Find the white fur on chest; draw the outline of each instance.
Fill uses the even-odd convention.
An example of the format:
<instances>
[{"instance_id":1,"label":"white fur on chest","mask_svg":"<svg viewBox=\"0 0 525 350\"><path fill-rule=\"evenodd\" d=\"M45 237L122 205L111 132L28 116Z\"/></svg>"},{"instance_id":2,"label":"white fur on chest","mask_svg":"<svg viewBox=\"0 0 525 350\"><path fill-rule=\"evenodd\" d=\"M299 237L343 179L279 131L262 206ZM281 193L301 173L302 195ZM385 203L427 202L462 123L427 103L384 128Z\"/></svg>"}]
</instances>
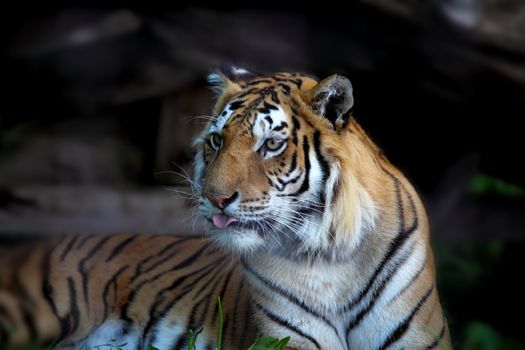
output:
<instances>
[{"instance_id":1,"label":"white fur on chest","mask_svg":"<svg viewBox=\"0 0 525 350\"><path fill-rule=\"evenodd\" d=\"M313 306L320 312L324 314L329 314L338 310L341 305L348 301L359 287L363 285L363 278L359 272L352 269L346 264L326 264L318 263L313 265L306 263L292 263L284 259L275 257L258 259L249 263L257 271L269 280L274 281L279 287L292 293L297 296L306 303ZM261 283L257 279L249 278L256 285Z\"/></svg>"},{"instance_id":2,"label":"white fur on chest","mask_svg":"<svg viewBox=\"0 0 525 350\"><path fill-rule=\"evenodd\" d=\"M247 275L254 290L264 296L264 300L269 300L269 307L277 314L297 325L305 325L305 329L321 343L329 348L341 348L362 349L378 347L393 329L405 316L405 310L411 309L402 306L403 301L390 303L403 288L426 260L425 246L411 244L404 247L390 260L375 273L380 259L376 257L367 264L371 257L343 263L324 263L318 261L314 264L298 262L263 254L249 261L247 265L253 272L248 271ZM401 259L404 253L409 256L405 261Z\"/></svg>"}]
</instances>

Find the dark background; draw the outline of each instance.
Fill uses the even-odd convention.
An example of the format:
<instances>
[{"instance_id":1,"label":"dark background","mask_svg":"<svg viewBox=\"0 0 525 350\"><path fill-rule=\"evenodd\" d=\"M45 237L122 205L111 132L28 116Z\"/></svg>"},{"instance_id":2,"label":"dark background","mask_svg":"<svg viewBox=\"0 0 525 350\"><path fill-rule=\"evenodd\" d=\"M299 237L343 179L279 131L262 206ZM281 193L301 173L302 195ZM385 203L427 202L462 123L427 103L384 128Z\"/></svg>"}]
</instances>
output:
<instances>
[{"instance_id":1,"label":"dark background","mask_svg":"<svg viewBox=\"0 0 525 350\"><path fill-rule=\"evenodd\" d=\"M195 116L211 114L212 97L204 78L217 63L230 62L257 72L302 71L323 78L336 72L348 76L355 87L355 116L394 164L401 168L417 187L429 211L441 293L457 349L524 349L525 339L521 314L524 310L523 289L517 288L523 276L521 254L525 253L525 176L522 120L525 116L525 2L516 0L385 1L370 0L346 4L341 9L328 4L271 7L260 5L242 8L221 4L179 5L150 9L109 1L97 8L91 3L47 4L43 9L28 5L2 11L3 24L1 74L4 94L0 110L0 243L21 237L68 232L120 232L199 233L199 223L191 214L191 202L167 192L165 186L187 187L182 177L172 172L191 171L191 140L205 123Z\"/></svg>"}]
</instances>

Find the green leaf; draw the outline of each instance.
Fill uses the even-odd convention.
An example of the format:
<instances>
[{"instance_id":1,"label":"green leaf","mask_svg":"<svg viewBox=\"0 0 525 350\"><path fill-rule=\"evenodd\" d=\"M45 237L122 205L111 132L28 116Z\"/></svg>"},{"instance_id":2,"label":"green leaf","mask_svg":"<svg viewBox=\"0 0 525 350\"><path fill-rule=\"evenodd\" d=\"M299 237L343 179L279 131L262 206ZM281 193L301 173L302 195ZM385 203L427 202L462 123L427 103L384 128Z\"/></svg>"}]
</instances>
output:
<instances>
[{"instance_id":1,"label":"green leaf","mask_svg":"<svg viewBox=\"0 0 525 350\"><path fill-rule=\"evenodd\" d=\"M203 328L199 328L195 333L191 328L188 332L188 350L195 350L196 348L196 342L199 335L203 330Z\"/></svg>"},{"instance_id":2,"label":"green leaf","mask_svg":"<svg viewBox=\"0 0 525 350\"><path fill-rule=\"evenodd\" d=\"M269 336L264 336L256 338L255 342L246 350L283 350L286 345L287 345L291 337L286 337L280 340L277 338Z\"/></svg>"},{"instance_id":3,"label":"green leaf","mask_svg":"<svg viewBox=\"0 0 525 350\"><path fill-rule=\"evenodd\" d=\"M222 337L223 327L223 320L222 305L220 296L217 297L218 311L218 321L219 325L217 341L217 345L216 349L219 350L221 350Z\"/></svg>"},{"instance_id":4,"label":"green leaf","mask_svg":"<svg viewBox=\"0 0 525 350\"><path fill-rule=\"evenodd\" d=\"M521 196L525 195L525 189L517 185L509 183L503 180L486 174L480 173L476 173L470 182L469 187L470 191L475 194L482 194L493 193L506 196Z\"/></svg>"}]
</instances>

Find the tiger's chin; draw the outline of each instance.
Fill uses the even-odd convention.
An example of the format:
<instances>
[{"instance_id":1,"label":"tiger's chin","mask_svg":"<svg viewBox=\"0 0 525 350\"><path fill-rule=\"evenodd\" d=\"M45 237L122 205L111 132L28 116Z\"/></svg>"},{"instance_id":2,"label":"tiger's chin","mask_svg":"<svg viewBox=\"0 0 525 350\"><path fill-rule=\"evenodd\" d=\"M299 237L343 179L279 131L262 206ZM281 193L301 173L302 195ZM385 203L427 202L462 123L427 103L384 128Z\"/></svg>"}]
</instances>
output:
<instances>
[{"instance_id":1,"label":"tiger's chin","mask_svg":"<svg viewBox=\"0 0 525 350\"><path fill-rule=\"evenodd\" d=\"M256 230L247 228L233 227L228 227L220 229L209 223L206 223L205 227L205 231L217 245L225 249L244 255L253 253L265 245L265 241Z\"/></svg>"}]
</instances>

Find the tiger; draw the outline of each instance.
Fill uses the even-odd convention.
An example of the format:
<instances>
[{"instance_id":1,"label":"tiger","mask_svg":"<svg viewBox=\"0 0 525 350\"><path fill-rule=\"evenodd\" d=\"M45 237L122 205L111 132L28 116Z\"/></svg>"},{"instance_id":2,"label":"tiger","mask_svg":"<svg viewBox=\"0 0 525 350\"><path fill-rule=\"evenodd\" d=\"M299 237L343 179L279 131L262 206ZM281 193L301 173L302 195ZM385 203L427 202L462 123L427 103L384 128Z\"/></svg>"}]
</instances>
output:
<instances>
[{"instance_id":1,"label":"tiger","mask_svg":"<svg viewBox=\"0 0 525 350\"><path fill-rule=\"evenodd\" d=\"M186 349L189 345L187 333L201 331L195 343L195 349L215 349L218 325L222 322L222 349L247 349L257 336L290 337L286 349L451 349L450 333L436 286L436 269L429 239L429 225L424 206L415 189L399 169L392 165L359 125L353 115L354 107L353 86L348 78L337 73L321 80L302 73L257 74L231 65L222 65L207 78L217 96L209 123L194 141L195 155L192 185L204 227L205 237L180 237L168 235L70 235L16 252L11 249L0 254L0 343L20 344L29 339L41 344L54 343L66 348L89 349L112 341L126 349ZM222 299L222 320L217 316L216 297Z\"/></svg>"}]
</instances>

